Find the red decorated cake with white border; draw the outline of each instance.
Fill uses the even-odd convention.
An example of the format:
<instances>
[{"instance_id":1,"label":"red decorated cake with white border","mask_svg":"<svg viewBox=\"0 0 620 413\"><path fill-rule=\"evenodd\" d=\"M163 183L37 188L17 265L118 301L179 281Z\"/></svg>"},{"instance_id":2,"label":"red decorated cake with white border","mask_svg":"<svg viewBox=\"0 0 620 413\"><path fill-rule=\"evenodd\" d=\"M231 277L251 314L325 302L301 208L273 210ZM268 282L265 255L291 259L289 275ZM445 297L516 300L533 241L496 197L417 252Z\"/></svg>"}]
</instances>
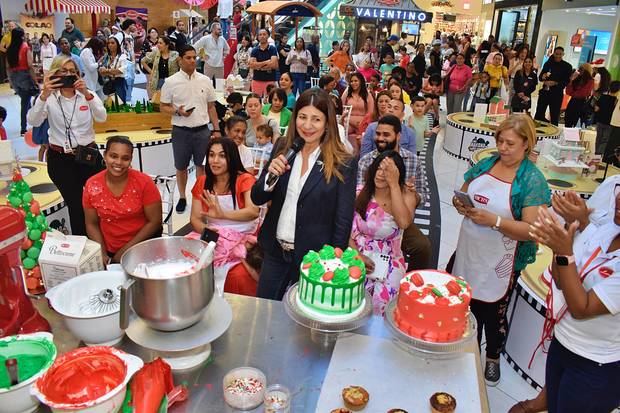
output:
<instances>
[{"instance_id":1,"label":"red decorated cake with white border","mask_svg":"<svg viewBox=\"0 0 620 413\"><path fill-rule=\"evenodd\" d=\"M431 342L449 342L456 341L462 338L466 330L471 296L471 288L462 278L437 270L421 270L408 273L400 282L396 308L394 312L394 321L399 329L410 336Z\"/></svg>"}]
</instances>

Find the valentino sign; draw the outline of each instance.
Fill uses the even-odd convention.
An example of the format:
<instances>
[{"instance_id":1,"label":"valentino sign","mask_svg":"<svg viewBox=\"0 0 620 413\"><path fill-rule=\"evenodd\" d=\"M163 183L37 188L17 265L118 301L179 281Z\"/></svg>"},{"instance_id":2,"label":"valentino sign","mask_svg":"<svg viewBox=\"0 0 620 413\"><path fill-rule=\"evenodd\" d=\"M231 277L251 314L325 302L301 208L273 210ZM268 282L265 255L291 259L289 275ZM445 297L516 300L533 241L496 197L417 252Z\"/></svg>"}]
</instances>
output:
<instances>
[{"instance_id":1,"label":"valentino sign","mask_svg":"<svg viewBox=\"0 0 620 413\"><path fill-rule=\"evenodd\" d=\"M339 11L339 15L361 18L383 19L403 21L428 22L432 21L432 13L425 12L419 9L412 0L351 0L341 5Z\"/></svg>"}]
</instances>

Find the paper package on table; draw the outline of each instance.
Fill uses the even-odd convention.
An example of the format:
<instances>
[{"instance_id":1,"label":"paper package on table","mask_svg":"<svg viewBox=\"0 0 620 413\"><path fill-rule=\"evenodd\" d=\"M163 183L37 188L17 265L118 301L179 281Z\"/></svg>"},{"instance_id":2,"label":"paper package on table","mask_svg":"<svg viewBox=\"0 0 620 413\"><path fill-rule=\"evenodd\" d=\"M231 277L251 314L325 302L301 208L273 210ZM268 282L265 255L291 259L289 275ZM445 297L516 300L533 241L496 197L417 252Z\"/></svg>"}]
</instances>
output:
<instances>
[{"instance_id":1,"label":"paper package on table","mask_svg":"<svg viewBox=\"0 0 620 413\"><path fill-rule=\"evenodd\" d=\"M506 106L506 102L498 96L494 96L494 97L490 99L490 102L488 111L488 115L507 115L511 112L508 106Z\"/></svg>"},{"instance_id":2,"label":"paper package on table","mask_svg":"<svg viewBox=\"0 0 620 413\"><path fill-rule=\"evenodd\" d=\"M91 240L84 236L65 235L57 231L49 231L43 244L39 258L39 263L45 288L48 290L61 283L80 274L103 270L105 269L103 263L100 244Z\"/></svg>"}]
</instances>

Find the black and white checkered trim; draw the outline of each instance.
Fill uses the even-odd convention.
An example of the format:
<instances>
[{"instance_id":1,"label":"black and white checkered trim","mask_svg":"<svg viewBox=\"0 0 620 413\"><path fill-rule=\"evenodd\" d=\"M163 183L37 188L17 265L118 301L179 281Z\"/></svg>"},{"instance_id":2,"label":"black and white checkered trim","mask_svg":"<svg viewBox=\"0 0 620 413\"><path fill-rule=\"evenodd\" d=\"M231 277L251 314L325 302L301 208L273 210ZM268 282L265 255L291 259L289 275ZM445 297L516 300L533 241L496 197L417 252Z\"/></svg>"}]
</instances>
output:
<instances>
[{"instance_id":1,"label":"black and white checkered trim","mask_svg":"<svg viewBox=\"0 0 620 413\"><path fill-rule=\"evenodd\" d=\"M516 290L519 295L524 298L524 299L529 305L531 307L539 314L545 318L546 312L546 307L538 301L524 288L518 283L516 283Z\"/></svg>"},{"instance_id":2,"label":"black and white checkered trim","mask_svg":"<svg viewBox=\"0 0 620 413\"><path fill-rule=\"evenodd\" d=\"M505 358L508 363L527 383L538 391L542 390L542 386L527 374L509 355L509 354L504 351L503 354Z\"/></svg>"},{"instance_id":3,"label":"black and white checkered trim","mask_svg":"<svg viewBox=\"0 0 620 413\"><path fill-rule=\"evenodd\" d=\"M42 211L44 216L48 216L60 210L66 206L66 204L64 201L60 201L60 202L47 208Z\"/></svg>"}]
</instances>

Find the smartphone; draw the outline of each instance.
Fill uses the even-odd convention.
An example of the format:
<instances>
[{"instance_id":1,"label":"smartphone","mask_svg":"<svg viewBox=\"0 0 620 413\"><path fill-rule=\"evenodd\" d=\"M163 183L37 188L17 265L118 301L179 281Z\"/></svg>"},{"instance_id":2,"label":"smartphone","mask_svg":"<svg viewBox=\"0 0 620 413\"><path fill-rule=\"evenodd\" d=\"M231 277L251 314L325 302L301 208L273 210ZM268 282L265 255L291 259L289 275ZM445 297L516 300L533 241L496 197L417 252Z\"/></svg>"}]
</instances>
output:
<instances>
[{"instance_id":1,"label":"smartphone","mask_svg":"<svg viewBox=\"0 0 620 413\"><path fill-rule=\"evenodd\" d=\"M194 111L195 109L195 107L191 107L191 108L184 109L185 112L190 113Z\"/></svg>"},{"instance_id":2,"label":"smartphone","mask_svg":"<svg viewBox=\"0 0 620 413\"><path fill-rule=\"evenodd\" d=\"M209 242L214 241L216 244L219 238L219 234L215 231L206 227L205 228L201 236L201 240L202 240L208 243Z\"/></svg>"},{"instance_id":3,"label":"smartphone","mask_svg":"<svg viewBox=\"0 0 620 413\"><path fill-rule=\"evenodd\" d=\"M77 76L73 75L68 75L70 76L52 76L49 78L53 81L55 81L58 79L62 80L61 81L61 88L71 88L77 80Z\"/></svg>"},{"instance_id":4,"label":"smartphone","mask_svg":"<svg viewBox=\"0 0 620 413\"><path fill-rule=\"evenodd\" d=\"M468 193L458 190L454 190L454 194L457 199L465 206L470 207L474 207L473 201L470 198Z\"/></svg>"}]
</instances>

